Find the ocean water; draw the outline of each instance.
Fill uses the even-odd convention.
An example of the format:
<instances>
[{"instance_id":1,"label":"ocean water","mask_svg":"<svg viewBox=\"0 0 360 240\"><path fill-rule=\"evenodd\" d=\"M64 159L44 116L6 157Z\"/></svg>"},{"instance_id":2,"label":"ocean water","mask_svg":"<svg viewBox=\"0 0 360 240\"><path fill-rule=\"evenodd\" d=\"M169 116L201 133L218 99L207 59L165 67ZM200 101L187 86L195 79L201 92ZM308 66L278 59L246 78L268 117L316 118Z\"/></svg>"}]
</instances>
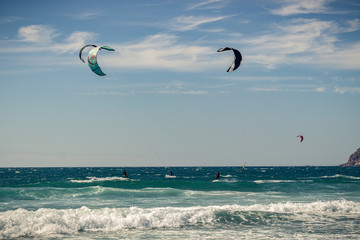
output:
<instances>
[{"instance_id":1,"label":"ocean water","mask_svg":"<svg viewBox=\"0 0 360 240\"><path fill-rule=\"evenodd\" d=\"M247 167L243 170L239 167L141 167L125 168L130 179L122 177L123 168L0 168L0 239L26 239L360 239L360 167ZM212 182L218 170L221 174L220 180ZM168 174L173 171L173 177Z\"/></svg>"}]
</instances>

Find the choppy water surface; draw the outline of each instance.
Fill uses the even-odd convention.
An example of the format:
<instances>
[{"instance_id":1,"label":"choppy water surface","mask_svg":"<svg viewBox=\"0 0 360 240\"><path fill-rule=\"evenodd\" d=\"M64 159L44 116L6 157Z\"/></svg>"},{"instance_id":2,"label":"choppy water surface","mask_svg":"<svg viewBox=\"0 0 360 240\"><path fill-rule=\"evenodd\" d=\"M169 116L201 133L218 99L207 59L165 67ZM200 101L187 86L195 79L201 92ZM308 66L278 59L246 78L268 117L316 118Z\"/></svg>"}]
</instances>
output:
<instances>
[{"instance_id":1,"label":"choppy water surface","mask_svg":"<svg viewBox=\"0 0 360 240\"><path fill-rule=\"evenodd\" d=\"M266 239L275 238L298 239L360 239L360 168L342 167L248 167L244 170L240 167L195 167L149 168L126 168L130 179L122 177L123 168L0 168L0 239L19 238L92 239L139 239L143 238L162 239ZM222 173L219 181L209 182L215 178L216 170ZM173 177L168 174L173 171Z\"/></svg>"}]
</instances>

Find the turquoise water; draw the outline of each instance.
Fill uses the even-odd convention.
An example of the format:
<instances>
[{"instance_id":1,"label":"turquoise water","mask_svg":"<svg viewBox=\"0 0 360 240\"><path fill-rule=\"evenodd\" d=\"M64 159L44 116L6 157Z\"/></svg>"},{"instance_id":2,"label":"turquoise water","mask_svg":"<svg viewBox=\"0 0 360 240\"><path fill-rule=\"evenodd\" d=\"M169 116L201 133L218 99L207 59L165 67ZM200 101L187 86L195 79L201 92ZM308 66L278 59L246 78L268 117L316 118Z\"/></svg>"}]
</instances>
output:
<instances>
[{"instance_id":1,"label":"turquoise water","mask_svg":"<svg viewBox=\"0 0 360 240\"><path fill-rule=\"evenodd\" d=\"M130 179L122 177L123 168L0 168L0 238L5 239L19 238L26 239L154 239L360 239L360 168L356 167L246 167L244 171L241 167L163 167L125 168ZM218 170L222 173L219 181L212 182ZM169 175L171 170L174 176Z\"/></svg>"}]
</instances>

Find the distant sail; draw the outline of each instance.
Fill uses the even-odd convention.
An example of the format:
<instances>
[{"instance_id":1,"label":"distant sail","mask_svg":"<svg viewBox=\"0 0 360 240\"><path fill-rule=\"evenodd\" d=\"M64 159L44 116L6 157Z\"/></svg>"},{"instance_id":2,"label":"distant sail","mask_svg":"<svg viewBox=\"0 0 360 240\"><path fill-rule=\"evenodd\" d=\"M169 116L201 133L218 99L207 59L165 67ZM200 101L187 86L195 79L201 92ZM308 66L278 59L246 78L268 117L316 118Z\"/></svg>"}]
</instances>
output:
<instances>
[{"instance_id":1,"label":"distant sail","mask_svg":"<svg viewBox=\"0 0 360 240\"><path fill-rule=\"evenodd\" d=\"M246 165L246 162L245 162L242 168L241 172L242 174L244 170Z\"/></svg>"}]
</instances>

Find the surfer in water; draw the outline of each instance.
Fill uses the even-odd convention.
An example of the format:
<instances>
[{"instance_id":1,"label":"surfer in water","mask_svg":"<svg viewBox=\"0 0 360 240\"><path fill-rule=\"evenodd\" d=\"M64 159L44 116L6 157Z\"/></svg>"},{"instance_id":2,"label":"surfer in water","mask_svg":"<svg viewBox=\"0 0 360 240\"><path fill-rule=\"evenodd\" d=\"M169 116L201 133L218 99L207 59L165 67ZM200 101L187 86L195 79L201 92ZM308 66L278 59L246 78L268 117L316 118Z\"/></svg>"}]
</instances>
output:
<instances>
[{"instance_id":1,"label":"surfer in water","mask_svg":"<svg viewBox=\"0 0 360 240\"><path fill-rule=\"evenodd\" d=\"M125 178L129 178L127 175L127 174L126 170L123 171L123 175Z\"/></svg>"},{"instance_id":2,"label":"surfer in water","mask_svg":"<svg viewBox=\"0 0 360 240\"><path fill-rule=\"evenodd\" d=\"M217 171L215 180L219 180L220 178L220 173L221 172Z\"/></svg>"},{"instance_id":3,"label":"surfer in water","mask_svg":"<svg viewBox=\"0 0 360 240\"><path fill-rule=\"evenodd\" d=\"M171 170L170 172L170 176L173 176L173 172Z\"/></svg>"}]
</instances>

